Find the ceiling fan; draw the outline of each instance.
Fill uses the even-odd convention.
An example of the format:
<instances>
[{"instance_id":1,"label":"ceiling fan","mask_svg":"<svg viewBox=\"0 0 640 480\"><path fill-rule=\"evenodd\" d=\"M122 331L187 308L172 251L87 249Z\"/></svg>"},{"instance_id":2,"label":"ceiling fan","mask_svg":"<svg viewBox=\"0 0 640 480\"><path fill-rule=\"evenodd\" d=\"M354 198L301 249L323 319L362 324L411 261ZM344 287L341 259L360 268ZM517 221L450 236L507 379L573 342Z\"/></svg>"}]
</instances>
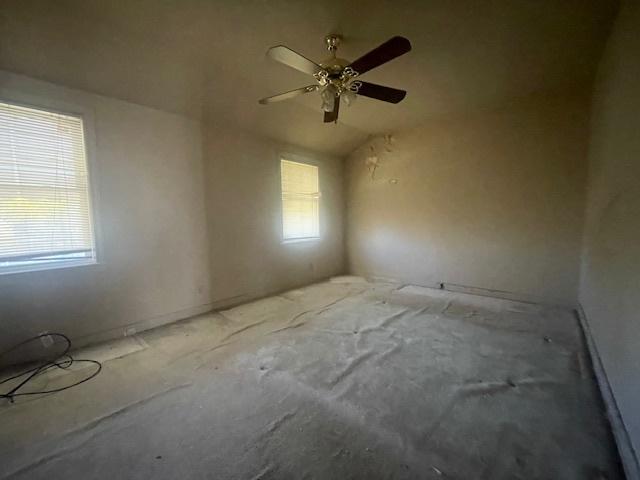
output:
<instances>
[{"instance_id":1,"label":"ceiling fan","mask_svg":"<svg viewBox=\"0 0 640 480\"><path fill-rule=\"evenodd\" d=\"M353 62L337 57L336 52L341 40L341 36L332 34L325 37L325 42L331 56L318 64L283 45L271 47L267 52L267 56L290 67L311 75L316 79L317 84L303 87L259 100L259 104L267 104L292 98L302 94L320 91L325 123L337 122L340 103L342 98L348 106L355 100L357 94L395 104L403 100L407 91L379 85L359 80L360 75L410 51L412 47L408 39L397 35Z\"/></svg>"}]
</instances>

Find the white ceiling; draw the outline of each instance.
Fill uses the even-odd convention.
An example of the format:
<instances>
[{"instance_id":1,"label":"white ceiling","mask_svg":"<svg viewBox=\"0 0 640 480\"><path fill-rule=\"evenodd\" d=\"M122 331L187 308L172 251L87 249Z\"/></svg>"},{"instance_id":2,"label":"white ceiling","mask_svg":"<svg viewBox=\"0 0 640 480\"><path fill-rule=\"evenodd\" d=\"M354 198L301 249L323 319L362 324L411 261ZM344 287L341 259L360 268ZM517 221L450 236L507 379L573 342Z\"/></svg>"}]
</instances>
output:
<instances>
[{"instance_id":1,"label":"white ceiling","mask_svg":"<svg viewBox=\"0 0 640 480\"><path fill-rule=\"evenodd\" d=\"M490 106L537 91L571 88L590 82L604 41L618 6L616 1L596 0L314 0L0 0L0 68L73 87L171 111L199 117L312 149L341 155L350 152L370 135L404 129L438 116ZM259 98L314 83L313 78L266 59L267 47L282 43L316 61L326 56L322 37L331 31L345 36L339 55L352 60L396 34L411 39L413 51L363 76L368 81L405 89L409 92L402 104L392 105L362 97L351 108L342 108L339 125L323 124L317 93L286 102L265 106L257 104Z\"/></svg>"}]
</instances>

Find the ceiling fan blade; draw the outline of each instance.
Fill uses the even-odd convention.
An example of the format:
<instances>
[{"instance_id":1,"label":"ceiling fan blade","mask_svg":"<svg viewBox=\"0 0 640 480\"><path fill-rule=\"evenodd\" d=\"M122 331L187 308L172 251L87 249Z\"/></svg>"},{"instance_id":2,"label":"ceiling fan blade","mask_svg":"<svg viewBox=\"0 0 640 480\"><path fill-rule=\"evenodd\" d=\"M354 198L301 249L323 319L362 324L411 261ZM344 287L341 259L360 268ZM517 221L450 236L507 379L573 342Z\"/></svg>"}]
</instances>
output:
<instances>
[{"instance_id":1,"label":"ceiling fan blade","mask_svg":"<svg viewBox=\"0 0 640 480\"><path fill-rule=\"evenodd\" d=\"M330 112L325 112L324 115L324 123L329 123L333 122L337 123L338 116L340 103L340 97L336 96L333 110Z\"/></svg>"},{"instance_id":2,"label":"ceiling fan blade","mask_svg":"<svg viewBox=\"0 0 640 480\"><path fill-rule=\"evenodd\" d=\"M323 70L321 66L315 63L298 53L282 45L272 47L267 51L267 55L274 60L284 64L290 67L311 75L316 74Z\"/></svg>"},{"instance_id":3,"label":"ceiling fan blade","mask_svg":"<svg viewBox=\"0 0 640 480\"><path fill-rule=\"evenodd\" d=\"M260 99L259 102L261 104L268 104L288 99L293 98L299 95L316 91L320 87L317 85L308 85L310 86L303 87L293 90L276 95Z\"/></svg>"},{"instance_id":4,"label":"ceiling fan blade","mask_svg":"<svg viewBox=\"0 0 640 480\"><path fill-rule=\"evenodd\" d=\"M408 39L400 36L396 36L354 61L350 66L354 70L360 74L362 74L410 51L411 45Z\"/></svg>"},{"instance_id":5,"label":"ceiling fan blade","mask_svg":"<svg viewBox=\"0 0 640 480\"><path fill-rule=\"evenodd\" d=\"M366 82L360 82L360 86L357 91L357 94L391 103L397 104L405 98L407 92L403 90L388 87Z\"/></svg>"}]
</instances>

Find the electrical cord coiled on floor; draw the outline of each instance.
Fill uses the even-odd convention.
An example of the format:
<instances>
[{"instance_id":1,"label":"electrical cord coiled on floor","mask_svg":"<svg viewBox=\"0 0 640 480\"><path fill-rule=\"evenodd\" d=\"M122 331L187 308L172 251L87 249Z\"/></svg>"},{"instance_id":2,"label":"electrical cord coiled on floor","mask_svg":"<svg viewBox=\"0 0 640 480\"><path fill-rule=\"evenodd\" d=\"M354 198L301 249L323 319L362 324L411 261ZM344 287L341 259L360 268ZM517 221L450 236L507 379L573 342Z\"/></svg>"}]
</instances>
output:
<instances>
[{"instance_id":1,"label":"electrical cord coiled on floor","mask_svg":"<svg viewBox=\"0 0 640 480\"><path fill-rule=\"evenodd\" d=\"M66 335L59 333L46 333L35 336L17 344L4 352L0 353L0 358L32 342L40 339L44 337L57 337L63 339L66 344L63 352L52 359L43 361L39 365L20 372L4 379L0 380L0 386L15 380L19 382L7 392L0 392L0 398L6 398L13 404L14 398L19 396L40 395L60 392L71 388L86 382L99 374L102 368L102 364L96 360L82 359L75 359L68 353L71 349L71 341ZM97 366L96 370L86 377L77 382L54 389L34 391L20 391L21 389L38 376L52 369L57 368L64 370L68 369L75 363L90 363Z\"/></svg>"}]
</instances>

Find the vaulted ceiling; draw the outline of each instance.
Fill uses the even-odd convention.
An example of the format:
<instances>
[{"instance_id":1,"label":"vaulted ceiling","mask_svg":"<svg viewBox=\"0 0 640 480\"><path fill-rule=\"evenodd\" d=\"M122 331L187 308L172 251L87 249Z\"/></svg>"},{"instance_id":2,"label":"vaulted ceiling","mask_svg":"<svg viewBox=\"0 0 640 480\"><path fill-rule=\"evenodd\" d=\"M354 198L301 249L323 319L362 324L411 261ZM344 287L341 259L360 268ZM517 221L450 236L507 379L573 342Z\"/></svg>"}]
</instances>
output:
<instances>
[{"instance_id":1,"label":"vaulted ceiling","mask_svg":"<svg viewBox=\"0 0 640 480\"><path fill-rule=\"evenodd\" d=\"M492 106L537 91L573 88L591 83L600 52L617 9L617 1L593 0L343 0L0 0L0 68L65 85L173 112L181 113L324 152L345 155L370 135L403 129L442 115ZM361 97L351 108L342 108L339 124L323 124L317 94L309 94L291 101L265 106L257 104L259 98L314 83L314 78L266 59L265 52L271 45L284 44L317 62L327 56L322 39L329 33L341 33L344 39L338 55L352 60L396 34L411 39L413 51L367 74L365 80L408 90L408 95L400 105L387 104Z\"/></svg>"}]
</instances>

